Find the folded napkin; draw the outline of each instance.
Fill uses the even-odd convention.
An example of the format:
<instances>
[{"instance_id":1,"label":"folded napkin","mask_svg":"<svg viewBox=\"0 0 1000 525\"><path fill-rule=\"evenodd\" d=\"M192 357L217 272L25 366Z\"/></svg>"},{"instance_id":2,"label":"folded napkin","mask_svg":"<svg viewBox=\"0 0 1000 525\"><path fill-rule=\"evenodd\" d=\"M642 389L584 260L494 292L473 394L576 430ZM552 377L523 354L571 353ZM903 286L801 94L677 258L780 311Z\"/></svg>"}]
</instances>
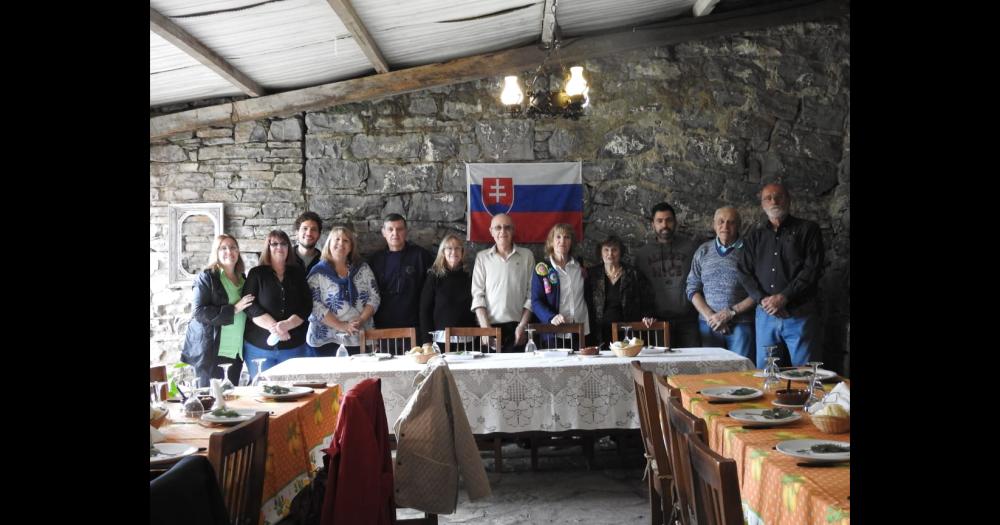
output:
<instances>
[{"instance_id":1,"label":"folded napkin","mask_svg":"<svg viewBox=\"0 0 1000 525\"><path fill-rule=\"evenodd\" d=\"M215 402L214 409L225 409L226 405L224 396L221 385L222 381L219 379L212 378L210 381L212 396L215 397Z\"/></svg>"},{"instance_id":2,"label":"folded napkin","mask_svg":"<svg viewBox=\"0 0 1000 525\"><path fill-rule=\"evenodd\" d=\"M848 385L844 382L840 382L828 393L824 397L822 401L810 407L809 413L813 414L829 404L839 404L850 414L850 390Z\"/></svg>"}]
</instances>

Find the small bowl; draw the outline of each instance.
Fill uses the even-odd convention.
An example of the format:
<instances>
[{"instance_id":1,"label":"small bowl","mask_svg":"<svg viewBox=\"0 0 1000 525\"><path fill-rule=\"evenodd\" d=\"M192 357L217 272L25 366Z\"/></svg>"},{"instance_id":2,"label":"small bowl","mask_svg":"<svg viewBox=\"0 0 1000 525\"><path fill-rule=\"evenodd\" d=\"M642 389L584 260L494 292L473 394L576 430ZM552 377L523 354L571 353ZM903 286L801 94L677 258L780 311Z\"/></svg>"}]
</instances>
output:
<instances>
[{"instance_id":1,"label":"small bowl","mask_svg":"<svg viewBox=\"0 0 1000 525\"><path fill-rule=\"evenodd\" d=\"M634 357L638 355L642 350L643 346L639 344L617 348L612 346L611 349L618 357Z\"/></svg>"},{"instance_id":2,"label":"small bowl","mask_svg":"<svg viewBox=\"0 0 1000 525\"><path fill-rule=\"evenodd\" d=\"M199 395L198 398L200 400L206 411L211 409L214 404L215 400L214 396L203 395Z\"/></svg>"},{"instance_id":3,"label":"small bowl","mask_svg":"<svg viewBox=\"0 0 1000 525\"><path fill-rule=\"evenodd\" d=\"M809 390L799 389L783 389L775 391L776 398L779 403L790 405L803 405L809 398L810 393Z\"/></svg>"},{"instance_id":4,"label":"small bowl","mask_svg":"<svg viewBox=\"0 0 1000 525\"><path fill-rule=\"evenodd\" d=\"M600 352L597 346L591 346L589 347L584 347L580 348L579 353L581 355L588 355L586 356L596 355Z\"/></svg>"}]
</instances>

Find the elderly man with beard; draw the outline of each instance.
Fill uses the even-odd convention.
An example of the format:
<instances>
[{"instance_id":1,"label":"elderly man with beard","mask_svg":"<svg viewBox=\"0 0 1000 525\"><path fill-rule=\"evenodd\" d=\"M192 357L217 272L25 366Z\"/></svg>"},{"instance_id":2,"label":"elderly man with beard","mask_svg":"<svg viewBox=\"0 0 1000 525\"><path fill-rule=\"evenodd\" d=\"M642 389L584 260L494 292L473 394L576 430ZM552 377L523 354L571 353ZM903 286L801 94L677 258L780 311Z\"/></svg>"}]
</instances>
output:
<instances>
[{"instance_id":1,"label":"elderly man with beard","mask_svg":"<svg viewBox=\"0 0 1000 525\"><path fill-rule=\"evenodd\" d=\"M819 356L820 330L817 305L818 285L824 262L824 248L819 227L815 222L790 216L791 195L782 184L770 183L761 190L761 205L768 218L766 223L751 231L744 240L744 249L738 267L742 284L757 306L755 321L758 368L763 368L767 354L764 348L784 343L789 352L792 366L800 366Z\"/></svg>"}]
</instances>

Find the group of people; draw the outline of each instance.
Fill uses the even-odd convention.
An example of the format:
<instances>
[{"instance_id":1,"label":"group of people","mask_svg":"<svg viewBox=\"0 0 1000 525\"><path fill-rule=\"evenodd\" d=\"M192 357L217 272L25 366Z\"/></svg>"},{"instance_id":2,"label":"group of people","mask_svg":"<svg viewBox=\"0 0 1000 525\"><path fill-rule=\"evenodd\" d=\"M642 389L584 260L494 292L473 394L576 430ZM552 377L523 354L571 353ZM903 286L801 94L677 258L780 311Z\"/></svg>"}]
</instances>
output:
<instances>
[{"instance_id":1,"label":"group of people","mask_svg":"<svg viewBox=\"0 0 1000 525\"><path fill-rule=\"evenodd\" d=\"M397 213L386 216L381 231L387 246L364 259L357 250L357 234L347 226L333 227L321 249L317 247L323 224L316 212L305 212L294 221L298 242L293 246L286 232L270 231L258 265L246 275L237 240L226 234L216 237L207 267L194 282L194 304L181 359L194 367L202 384L223 374L218 364L231 363L230 380L237 383L243 361L264 359L263 370L292 357L333 356L342 344L353 354L360 353L358 332L372 328L415 327L420 341L431 341L431 332L451 326L499 327L503 351L522 351L527 340L526 329L531 320L556 325L581 322L591 344L611 342L611 323L668 320L672 347L721 346L763 364L765 347L785 343L795 366L808 362L818 341L816 309L817 285L823 263L823 243L817 223L789 215L791 196L782 184L768 184L761 192L761 205L769 221L740 239L740 216L733 206L717 209L713 221L716 238L701 244L677 232L676 212L667 202L654 205L651 226L656 238L637 250L635 268L623 263L626 247L620 238L610 235L597 246L600 263L588 268L574 251L575 233L569 224L556 224L549 232L544 248L545 259L536 264L532 251L514 244L515 225L508 214L494 215L489 228L495 245L477 253L470 273L462 239L453 233L443 237L436 255L407 240L407 220Z\"/></svg>"}]
</instances>

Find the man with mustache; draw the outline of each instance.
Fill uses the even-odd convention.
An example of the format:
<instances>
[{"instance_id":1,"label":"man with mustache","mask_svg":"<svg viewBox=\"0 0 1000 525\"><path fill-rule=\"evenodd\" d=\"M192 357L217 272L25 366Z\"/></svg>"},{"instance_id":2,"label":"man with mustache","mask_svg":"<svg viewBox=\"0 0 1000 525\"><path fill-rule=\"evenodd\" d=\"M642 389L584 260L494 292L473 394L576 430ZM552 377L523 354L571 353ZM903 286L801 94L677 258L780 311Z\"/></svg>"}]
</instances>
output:
<instances>
[{"instance_id":1,"label":"man with mustache","mask_svg":"<svg viewBox=\"0 0 1000 525\"><path fill-rule=\"evenodd\" d=\"M763 369L767 354L763 347L778 345L783 342L788 349L792 366L801 366L819 357L820 329L817 305L818 285L824 262L824 249L820 228L815 222L790 216L791 195L781 183L769 183L761 191L761 205L768 218L767 222L751 231L744 240L744 249L738 268L743 286L757 305L755 317L757 367Z\"/></svg>"}]
</instances>

